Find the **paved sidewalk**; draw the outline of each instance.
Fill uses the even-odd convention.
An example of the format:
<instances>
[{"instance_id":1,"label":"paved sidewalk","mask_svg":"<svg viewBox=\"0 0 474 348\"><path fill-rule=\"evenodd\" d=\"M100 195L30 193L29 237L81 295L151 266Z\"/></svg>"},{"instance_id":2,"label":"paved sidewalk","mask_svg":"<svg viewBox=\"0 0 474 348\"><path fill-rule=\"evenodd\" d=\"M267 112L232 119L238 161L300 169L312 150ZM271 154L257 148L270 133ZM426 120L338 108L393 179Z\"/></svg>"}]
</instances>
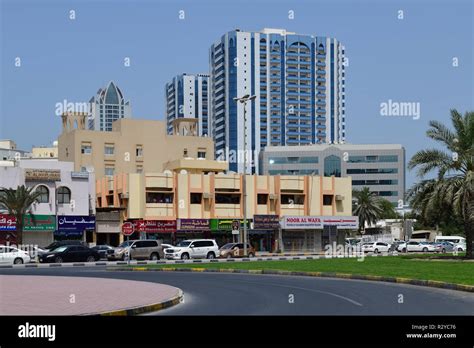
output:
<instances>
[{"instance_id":1,"label":"paved sidewalk","mask_svg":"<svg viewBox=\"0 0 474 348\"><path fill-rule=\"evenodd\" d=\"M161 284L137 281L80 277L32 276L8 275L0 275L0 315L82 315L101 314L121 310L154 305L172 300L181 295L181 290L175 287ZM126 313L116 313L122 315Z\"/></svg>"}]
</instances>

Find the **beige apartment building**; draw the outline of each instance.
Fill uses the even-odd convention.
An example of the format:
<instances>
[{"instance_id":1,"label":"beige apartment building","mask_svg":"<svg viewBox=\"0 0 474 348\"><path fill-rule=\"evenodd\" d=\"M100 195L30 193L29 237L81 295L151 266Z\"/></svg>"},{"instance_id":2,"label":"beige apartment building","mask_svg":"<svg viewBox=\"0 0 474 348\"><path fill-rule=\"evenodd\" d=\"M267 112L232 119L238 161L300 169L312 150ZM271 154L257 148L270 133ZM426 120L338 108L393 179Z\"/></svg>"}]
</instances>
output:
<instances>
[{"instance_id":1,"label":"beige apartment building","mask_svg":"<svg viewBox=\"0 0 474 348\"><path fill-rule=\"evenodd\" d=\"M205 172L218 172L227 170L227 163L214 161L214 144L211 138L197 137L196 119L182 119L176 122L174 135L167 135L166 122L153 120L121 119L114 122L111 131L95 131L86 129L86 122L87 114L75 112L62 114L62 133L59 137L59 161L73 161L76 171L94 171L97 178L113 176L118 173L134 173L174 171L179 171L187 167L194 173Z\"/></svg>"},{"instance_id":2,"label":"beige apartment building","mask_svg":"<svg viewBox=\"0 0 474 348\"><path fill-rule=\"evenodd\" d=\"M234 173L204 174L181 173L168 171L167 173L150 172L117 174L112 177L99 179L96 184L97 202L97 209L115 211L117 221L114 222L114 231L110 227L110 222L97 227L97 242L107 242L117 234L122 241L121 227L124 222L132 222L135 232L130 238L154 238L170 243L189 238L215 238L219 245L242 238L242 232L238 235L232 233L232 225L236 220L243 228L243 175ZM313 176L289 176L247 175L247 219L250 241L258 251L319 251L330 242L343 240L346 230L357 228L357 218L351 216L352 187L350 177L344 178ZM332 232L326 227L333 226Z\"/></svg>"}]
</instances>

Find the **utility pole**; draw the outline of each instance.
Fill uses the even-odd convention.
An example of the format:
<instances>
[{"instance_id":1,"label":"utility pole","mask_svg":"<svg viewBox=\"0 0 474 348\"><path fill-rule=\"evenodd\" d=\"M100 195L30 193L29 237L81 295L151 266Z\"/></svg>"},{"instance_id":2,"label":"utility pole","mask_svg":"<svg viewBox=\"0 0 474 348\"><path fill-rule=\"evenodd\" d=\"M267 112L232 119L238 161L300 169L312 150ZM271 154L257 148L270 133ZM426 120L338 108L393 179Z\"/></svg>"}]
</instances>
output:
<instances>
[{"instance_id":1,"label":"utility pole","mask_svg":"<svg viewBox=\"0 0 474 348\"><path fill-rule=\"evenodd\" d=\"M243 235L244 255L247 256L247 217L247 189L246 185L247 159L247 123L246 108L247 102L255 99L257 95L251 95L247 94L242 97L238 98L237 97L233 98L234 101L242 103L244 108L244 130L243 128L244 134L244 168L242 188L243 190L243 225L244 223L243 230Z\"/></svg>"}]
</instances>

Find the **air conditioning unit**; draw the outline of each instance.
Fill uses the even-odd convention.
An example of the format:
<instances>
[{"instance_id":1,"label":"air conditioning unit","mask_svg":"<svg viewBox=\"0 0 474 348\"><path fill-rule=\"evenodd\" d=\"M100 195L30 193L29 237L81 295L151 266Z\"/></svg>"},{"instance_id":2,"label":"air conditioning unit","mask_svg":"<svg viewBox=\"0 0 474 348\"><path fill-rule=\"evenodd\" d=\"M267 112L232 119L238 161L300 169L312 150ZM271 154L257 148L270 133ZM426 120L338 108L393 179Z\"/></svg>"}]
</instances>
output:
<instances>
[{"instance_id":1,"label":"air conditioning unit","mask_svg":"<svg viewBox=\"0 0 474 348\"><path fill-rule=\"evenodd\" d=\"M211 193L203 193L203 198L206 199L213 199L214 195Z\"/></svg>"},{"instance_id":2,"label":"air conditioning unit","mask_svg":"<svg viewBox=\"0 0 474 348\"><path fill-rule=\"evenodd\" d=\"M123 199L127 199L129 198L129 194L127 193L121 193L120 192L119 197Z\"/></svg>"},{"instance_id":3,"label":"air conditioning unit","mask_svg":"<svg viewBox=\"0 0 474 348\"><path fill-rule=\"evenodd\" d=\"M269 194L269 199L271 200L275 200L279 197L275 194Z\"/></svg>"},{"instance_id":4,"label":"air conditioning unit","mask_svg":"<svg viewBox=\"0 0 474 348\"><path fill-rule=\"evenodd\" d=\"M336 195L335 197L336 201L343 201L344 199L344 195Z\"/></svg>"}]
</instances>

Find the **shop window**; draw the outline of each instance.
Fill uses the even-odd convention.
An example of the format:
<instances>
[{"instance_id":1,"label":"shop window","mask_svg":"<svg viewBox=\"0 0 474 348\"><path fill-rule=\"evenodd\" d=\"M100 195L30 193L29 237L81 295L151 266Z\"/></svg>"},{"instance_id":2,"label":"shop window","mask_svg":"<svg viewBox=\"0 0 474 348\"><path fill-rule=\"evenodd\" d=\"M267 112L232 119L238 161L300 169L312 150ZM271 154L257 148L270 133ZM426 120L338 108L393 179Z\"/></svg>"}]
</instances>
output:
<instances>
[{"instance_id":1,"label":"shop window","mask_svg":"<svg viewBox=\"0 0 474 348\"><path fill-rule=\"evenodd\" d=\"M268 199L268 194L258 194L257 197L257 204L260 205L267 205Z\"/></svg>"},{"instance_id":2,"label":"shop window","mask_svg":"<svg viewBox=\"0 0 474 348\"><path fill-rule=\"evenodd\" d=\"M146 203L173 203L173 193L159 192L147 192L146 195Z\"/></svg>"},{"instance_id":3,"label":"shop window","mask_svg":"<svg viewBox=\"0 0 474 348\"><path fill-rule=\"evenodd\" d=\"M331 195L323 195L323 205L327 206L331 206L333 203L333 197L335 196Z\"/></svg>"},{"instance_id":4,"label":"shop window","mask_svg":"<svg viewBox=\"0 0 474 348\"><path fill-rule=\"evenodd\" d=\"M193 204L201 204L202 202L202 193L191 193L190 196L190 203Z\"/></svg>"},{"instance_id":5,"label":"shop window","mask_svg":"<svg viewBox=\"0 0 474 348\"><path fill-rule=\"evenodd\" d=\"M215 202L218 204L240 204L240 199L241 195L240 194L230 193L216 193L215 196Z\"/></svg>"},{"instance_id":6,"label":"shop window","mask_svg":"<svg viewBox=\"0 0 474 348\"><path fill-rule=\"evenodd\" d=\"M281 197L281 204L290 204L303 205L304 203L304 195L300 194L282 194Z\"/></svg>"}]
</instances>

